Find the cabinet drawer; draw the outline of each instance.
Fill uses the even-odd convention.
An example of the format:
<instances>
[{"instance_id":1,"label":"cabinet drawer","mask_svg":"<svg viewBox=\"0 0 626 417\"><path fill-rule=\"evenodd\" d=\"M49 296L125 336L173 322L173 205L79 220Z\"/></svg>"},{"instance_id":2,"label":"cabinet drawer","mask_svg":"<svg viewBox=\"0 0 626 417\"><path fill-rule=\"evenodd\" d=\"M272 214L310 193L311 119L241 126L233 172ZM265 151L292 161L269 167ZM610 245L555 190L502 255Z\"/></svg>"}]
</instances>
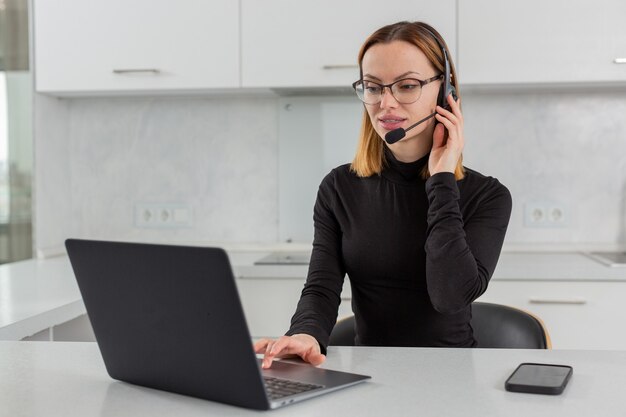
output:
<instances>
[{"instance_id":1,"label":"cabinet drawer","mask_svg":"<svg viewBox=\"0 0 626 417\"><path fill-rule=\"evenodd\" d=\"M505 304L532 312L543 320L552 338L553 348L576 349L626 349L626 335L620 330L622 318L625 313L622 303L626 296L626 282L556 282L534 281L496 281L491 282L487 291L478 301L483 301Z\"/></svg>"}]
</instances>

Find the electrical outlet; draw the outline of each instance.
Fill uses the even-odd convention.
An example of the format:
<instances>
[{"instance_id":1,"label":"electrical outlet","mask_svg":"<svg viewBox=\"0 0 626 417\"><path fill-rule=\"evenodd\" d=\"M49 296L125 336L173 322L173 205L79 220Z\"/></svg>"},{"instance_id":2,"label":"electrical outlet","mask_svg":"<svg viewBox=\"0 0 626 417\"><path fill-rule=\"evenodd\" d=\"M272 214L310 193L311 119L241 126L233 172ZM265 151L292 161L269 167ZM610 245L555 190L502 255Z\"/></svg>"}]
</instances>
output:
<instances>
[{"instance_id":1,"label":"electrical outlet","mask_svg":"<svg viewBox=\"0 0 626 417\"><path fill-rule=\"evenodd\" d=\"M525 227L550 228L558 228L567 226L567 211L565 205L558 203L545 201L547 202L527 202L524 206L524 223Z\"/></svg>"},{"instance_id":2,"label":"electrical outlet","mask_svg":"<svg viewBox=\"0 0 626 417\"><path fill-rule=\"evenodd\" d=\"M192 221L191 210L189 206L181 203L136 203L134 217L136 227L145 228L169 228L188 227L192 225Z\"/></svg>"}]
</instances>

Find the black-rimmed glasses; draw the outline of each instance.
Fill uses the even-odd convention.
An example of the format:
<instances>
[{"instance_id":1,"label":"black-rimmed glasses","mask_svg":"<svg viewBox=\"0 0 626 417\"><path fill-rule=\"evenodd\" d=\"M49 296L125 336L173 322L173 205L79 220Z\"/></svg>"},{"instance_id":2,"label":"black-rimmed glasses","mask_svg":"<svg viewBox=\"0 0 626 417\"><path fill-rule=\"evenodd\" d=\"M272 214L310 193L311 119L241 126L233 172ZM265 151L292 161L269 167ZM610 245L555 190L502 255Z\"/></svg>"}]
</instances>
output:
<instances>
[{"instance_id":1,"label":"black-rimmed glasses","mask_svg":"<svg viewBox=\"0 0 626 417\"><path fill-rule=\"evenodd\" d=\"M442 78L443 73L425 80L421 80L413 78L407 78L399 80L389 84L382 84L372 81L360 79L355 82L352 85L359 99L366 104L377 104L381 102L385 87L389 89L392 95L397 102L403 104L411 104L419 100L423 86L431 82Z\"/></svg>"}]
</instances>

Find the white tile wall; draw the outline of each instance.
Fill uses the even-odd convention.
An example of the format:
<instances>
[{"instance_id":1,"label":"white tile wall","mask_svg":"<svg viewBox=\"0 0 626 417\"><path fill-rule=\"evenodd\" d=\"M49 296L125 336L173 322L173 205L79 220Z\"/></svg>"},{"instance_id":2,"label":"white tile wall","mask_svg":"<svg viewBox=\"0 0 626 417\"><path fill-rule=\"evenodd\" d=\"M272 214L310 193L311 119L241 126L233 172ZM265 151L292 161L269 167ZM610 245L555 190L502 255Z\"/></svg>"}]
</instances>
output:
<instances>
[{"instance_id":1,"label":"white tile wall","mask_svg":"<svg viewBox=\"0 0 626 417\"><path fill-rule=\"evenodd\" d=\"M270 98L145 98L53 99L37 96L36 162L37 166L37 248L43 248L59 245L66 237L123 238L145 240L188 240L274 242L277 238L277 131L276 99ZM170 229L143 229L134 226L134 205L138 203L184 203L192 209L193 223L190 228Z\"/></svg>"},{"instance_id":2,"label":"white tile wall","mask_svg":"<svg viewBox=\"0 0 626 417\"><path fill-rule=\"evenodd\" d=\"M465 161L467 165L487 174L495 176L508 186L514 198L514 207L507 237L508 242L626 242L626 91L602 92L577 91L553 93L527 93L515 92L495 94L468 94L463 101L467 135ZM523 203L533 201L552 201L563 205L567 211L568 223L566 228L524 228L523 215Z\"/></svg>"},{"instance_id":3,"label":"white tile wall","mask_svg":"<svg viewBox=\"0 0 626 417\"><path fill-rule=\"evenodd\" d=\"M246 242L275 242L278 238L278 152L279 118L279 97L182 98L93 98L59 99L38 95L35 100L36 180L36 246L42 248L58 245L67 237L128 238L142 240L192 240ZM626 241L626 92L536 92L468 93L463 98L466 126L466 165L500 179L513 192L514 206L507 242L613 243ZM193 209L193 226L179 229L141 229L133 224L133 205L137 203L184 203ZM568 226L560 229L532 229L523 226L523 204L528 201L556 201L567 209ZM313 117L309 123L325 123Z\"/></svg>"}]
</instances>

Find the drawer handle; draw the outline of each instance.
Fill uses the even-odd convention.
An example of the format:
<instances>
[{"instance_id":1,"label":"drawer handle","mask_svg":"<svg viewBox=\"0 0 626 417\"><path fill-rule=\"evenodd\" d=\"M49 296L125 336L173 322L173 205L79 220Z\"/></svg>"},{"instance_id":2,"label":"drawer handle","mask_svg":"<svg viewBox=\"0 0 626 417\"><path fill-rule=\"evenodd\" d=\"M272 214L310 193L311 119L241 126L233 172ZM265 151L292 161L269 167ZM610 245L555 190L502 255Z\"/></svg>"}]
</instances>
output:
<instances>
[{"instance_id":1,"label":"drawer handle","mask_svg":"<svg viewBox=\"0 0 626 417\"><path fill-rule=\"evenodd\" d=\"M530 297L528 301L532 304L566 304L583 305L587 303L586 299L582 297L560 298L550 298L534 297Z\"/></svg>"},{"instance_id":2,"label":"drawer handle","mask_svg":"<svg viewBox=\"0 0 626 417\"><path fill-rule=\"evenodd\" d=\"M337 65L324 65L322 68L325 70L346 69L351 69L358 68L359 66L355 64L339 64Z\"/></svg>"},{"instance_id":3,"label":"drawer handle","mask_svg":"<svg viewBox=\"0 0 626 417\"><path fill-rule=\"evenodd\" d=\"M156 75L160 74L161 71L159 69L151 68L146 68L144 69L113 69L113 73L116 74L136 74L147 73Z\"/></svg>"},{"instance_id":4,"label":"drawer handle","mask_svg":"<svg viewBox=\"0 0 626 417\"><path fill-rule=\"evenodd\" d=\"M616 58L615 60L614 58L614 63L617 64L626 64L626 58Z\"/></svg>"}]
</instances>

